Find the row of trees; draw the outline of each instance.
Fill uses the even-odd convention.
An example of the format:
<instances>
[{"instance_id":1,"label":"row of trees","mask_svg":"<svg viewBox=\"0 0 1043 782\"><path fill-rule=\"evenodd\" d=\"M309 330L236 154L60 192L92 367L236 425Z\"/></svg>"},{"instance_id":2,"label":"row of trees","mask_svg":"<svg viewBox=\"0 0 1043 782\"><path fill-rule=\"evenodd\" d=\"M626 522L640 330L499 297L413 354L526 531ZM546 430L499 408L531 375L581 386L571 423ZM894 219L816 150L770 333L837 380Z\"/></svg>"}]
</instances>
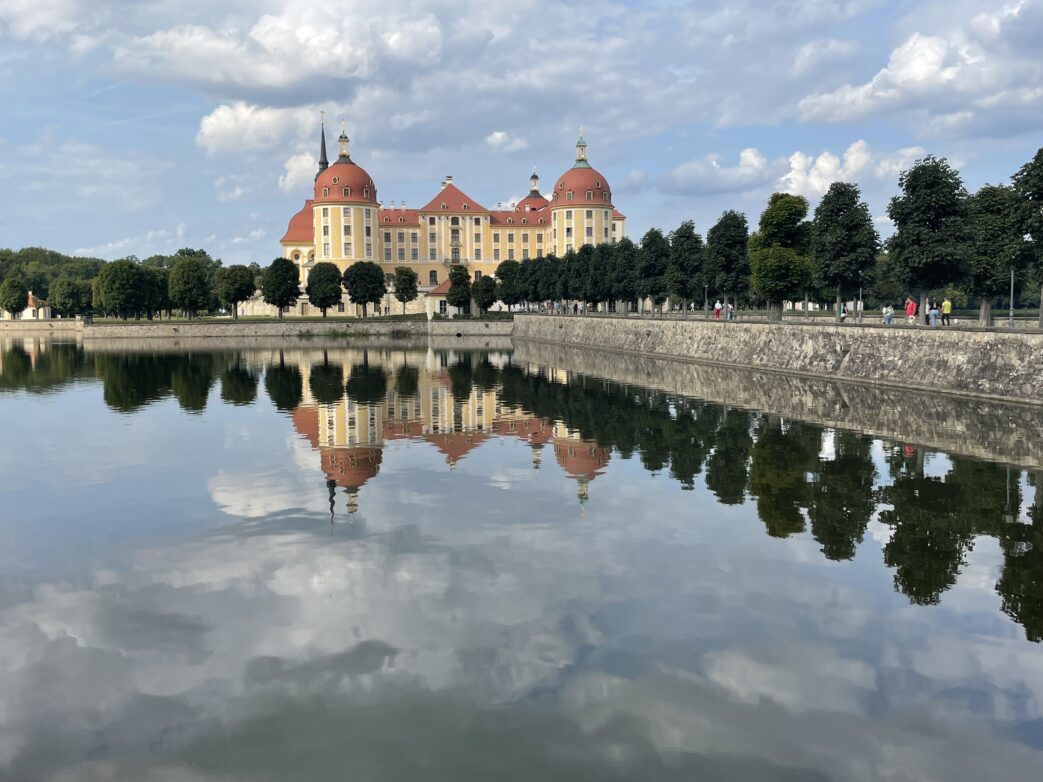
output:
<instances>
[{"instance_id":1,"label":"row of trees","mask_svg":"<svg viewBox=\"0 0 1043 782\"><path fill-rule=\"evenodd\" d=\"M1009 290L1012 275L1019 291L1032 277L1043 287L1043 149L1013 177L1011 186L987 185L969 196L957 171L944 159L926 157L900 176L901 193L889 203L888 214L896 229L893 235L882 244L868 207L855 183L834 182L809 218L809 202L802 196L774 192L751 235L744 214L727 210L703 239L688 220L667 236L657 229L649 230L637 245L625 238L611 245L585 246L560 258L548 257L500 263L495 296L506 305L553 301L580 301L592 306L613 301L633 303L649 299L657 309L671 299L687 311L689 301L701 299L706 311L710 295L751 304L767 303L771 319L780 319L783 301L835 299L838 319L841 301L862 288L875 303L900 304L903 294L919 294L922 309L928 294L946 294L979 300L981 321L990 322L992 302Z\"/></svg>"}]
</instances>

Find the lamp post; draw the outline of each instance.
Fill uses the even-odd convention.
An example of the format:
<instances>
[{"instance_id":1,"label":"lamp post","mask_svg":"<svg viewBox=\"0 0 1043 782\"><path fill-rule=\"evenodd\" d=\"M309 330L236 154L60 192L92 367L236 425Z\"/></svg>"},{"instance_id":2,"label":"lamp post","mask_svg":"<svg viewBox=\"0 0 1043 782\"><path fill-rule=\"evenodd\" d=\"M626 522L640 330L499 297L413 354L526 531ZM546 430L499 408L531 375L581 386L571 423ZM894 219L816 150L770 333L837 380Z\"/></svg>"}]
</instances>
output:
<instances>
[{"instance_id":1,"label":"lamp post","mask_svg":"<svg viewBox=\"0 0 1043 782\"><path fill-rule=\"evenodd\" d=\"M1014 287L1015 278L1014 269L1012 266L1010 274L1009 312L1008 315L1008 327L1012 329L1014 328L1014 309L1013 305Z\"/></svg>"},{"instance_id":2,"label":"lamp post","mask_svg":"<svg viewBox=\"0 0 1043 782\"><path fill-rule=\"evenodd\" d=\"M859 293L858 308L857 319L858 323L862 323L863 308L863 294L862 271L861 268L858 273L859 275Z\"/></svg>"}]
</instances>

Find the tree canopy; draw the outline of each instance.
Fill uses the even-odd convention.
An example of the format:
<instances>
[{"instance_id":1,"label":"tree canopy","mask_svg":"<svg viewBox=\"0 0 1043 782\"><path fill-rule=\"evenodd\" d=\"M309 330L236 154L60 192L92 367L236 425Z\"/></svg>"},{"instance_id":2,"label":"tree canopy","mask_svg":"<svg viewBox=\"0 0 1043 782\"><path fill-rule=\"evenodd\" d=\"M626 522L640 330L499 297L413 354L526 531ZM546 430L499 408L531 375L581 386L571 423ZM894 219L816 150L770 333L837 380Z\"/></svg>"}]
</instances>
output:
<instances>
[{"instance_id":1,"label":"tree canopy","mask_svg":"<svg viewBox=\"0 0 1043 782\"><path fill-rule=\"evenodd\" d=\"M670 255L666 272L667 289L670 294L686 302L696 298L703 292L703 271L704 249L701 236L695 231L694 223L688 219L670 234Z\"/></svg>"},{"instance_id":2,"label":"tree canopy","mask_svg":"<svg viewBox=\"0 0 1043 782\"><path fill-rule=\"evenodd\" d=\"M722 293L726 296L731 293L738 297L744 293L750 273L748 224L745 215L732 209L724 212L717 222L707 233L704 266L704 283L711 292Z\"/></svg>"},{"instance_id":3,"label":"tree canopy","mask_svg":"<svg viewBox=\"0 0 1043 782\"><path fill-rule=\"evenodd\" d=\"M191 318L198 311L207 308L210 302L211 292L209 270L203 258L195 255L178 256L169 272L168 290L171 303L176 307L181 309Z\"/></svg>"},{"instance_id":4,"label":"tree canopy","mask_svg":"<svg viewBox=\"0 0 1043 782\"><path fill-rule=\"evenodd\" d=\"M472 286L472 295L476 305L481 313L485 313L496 302L496 281L491 277L486 276L477 280Z\"/></svg>"},{"instance_id":5,"label":"tree canopy","mask_svg":"<svg viewBox=\"0 0 1043 782\"><path fill-rule=\"evenodd\" d=\"M783 193L773 193L761 218L757 232L749 238L751 278L752 289L769 301L769 319L781 320L782 301L795 299L804 293L811 280L811 261L807 254L810 241L811 226L805 219L808 209L807 200L801 196Z\"/></svg>"},{"instance_id":6,"label":"tree canopy","mask_svg":"<svg viewBox=\"0 0 1043 782\"><path fill-rule=\"evenodd\" d=\"M267 303L277 308L279 318L282 319L284 309L295 305L300 294L299 277L296 265L288 259L282 258L276 258L263 272L260 286L263 300Z\"/></svg>"},{"instance_id":7,"label":"tree canopy","mask_svg":"<svg viewBox=\"0 0 1043 782\"><path fill-rule=\"evenodd\" d=\"M471 290L470 277L467 267L460 265L450 266L449 275L450 286L445 299L449 305L463 310L469 306L471 298Z\"/></svg>"},{"instance_id":8,"label":"tree canopy","mask_svg":"<svg viewBox=\"0 0 1043 782\"><path fill-rule=\"evenodd\" d=\"M27 307L28 299L28 287L23 277L19 274L11 274L0 285L0 309L4 310L16 317Z\"/></svg>"},{"instance_id":9,"label":"tree canopy","mask_svg":"<svg viewBox=\"0 0 1043 782\"><path fill-rule=\"evenodd\" d=\"M340 271L335 264L328 262L320 262L311 269L308 274L305 292L311 305L320 309L323 319L327 316L328 308L340 303L342 298L342 279Z\"/></svg>"},{"instance_id":10,"label":"tree canopy","mask_svg":"<svg viewBox=\"0 0 1043 782\"><path fill-rule=\"evenodd\" d=\"M243 265L233 265L220 270L217 276L217 293L220 301L232 310L233 318L238 319L238 305L252 296L256 289L254 272L250 267Z\"/></svg>"},{"instance_id":11,"label":"tree canopy","mask_svg":"<svg viewBox=\"0 0 1043 782\"><path fill-rule=\"evenodd\" d=\"M418 275L414 270L407 266L397 266L394 275L392 282L393 292L395 297L402 305L403 314L405 314L407 304L417 299L419 295L418 281Z\"/></svg>"},{"instance_id":12,"label":"tree canopy","mask_svg":"<svg viewBox=\"0 0 1043 782\"><path fill-rule=\"evenodd\" d=\"M868 278L880 249L880 241L867 204L861 200L861 193L857 185L845 182L834 182L816 208L811 228L810 246L814 275L818 285L836 288L837 314L839 320L842 291L850 290Z\"/></svg>"},{"instance_id":13,"label":"tree canopy","mask_svg":"<svg viewBox=\"0 0 1043 782\"><path fill-rule=\"evenodd\" d=\"M384 272L378 264L370 261L361 261L353 264L346 269L343 275L343 284L352 302L363 305L363 317L367 317L367 305L372 304L377 305L388 290Z\"/></svg>"}]
</instances>

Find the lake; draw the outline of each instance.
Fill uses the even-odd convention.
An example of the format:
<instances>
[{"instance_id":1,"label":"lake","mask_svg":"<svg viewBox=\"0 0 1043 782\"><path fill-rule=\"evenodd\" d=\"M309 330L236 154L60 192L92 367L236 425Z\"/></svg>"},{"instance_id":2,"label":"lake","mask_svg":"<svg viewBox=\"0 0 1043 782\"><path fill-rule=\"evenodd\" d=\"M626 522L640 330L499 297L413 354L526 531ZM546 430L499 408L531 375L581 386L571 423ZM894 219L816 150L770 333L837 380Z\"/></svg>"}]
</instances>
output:
<instances>
[{"instance_id":1,"label":"lake","mask_svg":"<svg viewBox=\"0 0 1043 782\"><path fill-rule=\"evenodd\" d=\"M543 362L533 351L438 349L292 340L278 346L78 345L21 339L0 341L0 780L604 780L1037 780L1043 765L1043 467L1024 424L988 436L1024 413L951 400L859 401L862 391L787 387L788 379L702 367L708 382L727 380L717 396L685 394L662 380L670 370L587 352Z\"/></svg>"}]
</instances>

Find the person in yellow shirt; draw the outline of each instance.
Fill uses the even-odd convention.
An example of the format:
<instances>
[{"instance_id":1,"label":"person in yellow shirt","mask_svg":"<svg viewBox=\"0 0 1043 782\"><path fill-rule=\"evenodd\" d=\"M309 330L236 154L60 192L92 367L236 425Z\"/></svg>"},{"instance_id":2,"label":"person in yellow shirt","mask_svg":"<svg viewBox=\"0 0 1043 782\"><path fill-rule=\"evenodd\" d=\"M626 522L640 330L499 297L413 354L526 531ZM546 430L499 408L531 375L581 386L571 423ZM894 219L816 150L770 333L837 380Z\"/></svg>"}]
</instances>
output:
<instances>
[{"instance_id":1,"label":"person in yellow shirt","mask_svg":"<svg viewBox=\"0 0 1043 782\"><path fill-rule=\"evenodd\" d=\"M942 304L942 322L944 326L951 325L952 302L948 296L946 296Z\"/></svg>"}]
</instances>

